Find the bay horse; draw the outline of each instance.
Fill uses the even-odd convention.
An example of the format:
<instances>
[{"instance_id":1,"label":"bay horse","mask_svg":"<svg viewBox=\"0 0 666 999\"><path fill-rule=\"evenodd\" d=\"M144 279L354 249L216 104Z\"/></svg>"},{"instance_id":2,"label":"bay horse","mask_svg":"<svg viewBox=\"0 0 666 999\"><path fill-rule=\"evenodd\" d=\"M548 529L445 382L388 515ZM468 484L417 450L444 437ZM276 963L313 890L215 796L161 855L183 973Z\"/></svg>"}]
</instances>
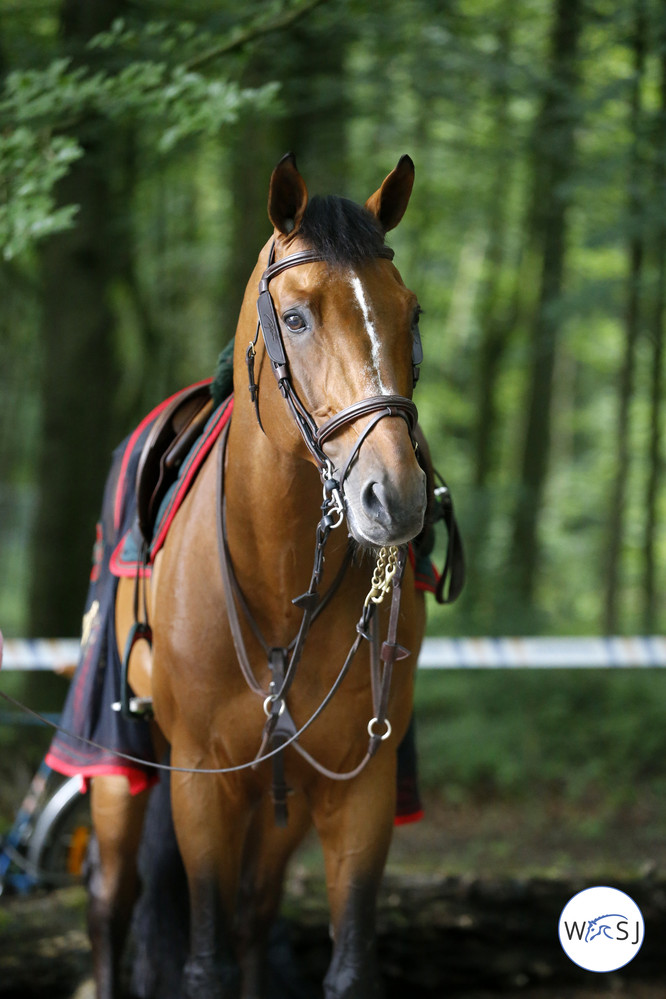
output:
<instances>
[{"instance_id":1,"label":"bay horse","mask_svg":"<svg viewBox=\"0 0 666 999\"><path fill-rule=\"evenodd\" d=\"M291 153L277 165L270 179L268 213L273 229L247 286L236 332L233 414L228 431L216 444L177 514L144 589L153 642L132 645L128 674L133 693L153 700L156 733L170 745L172 814L190 892L190 949L181 987L185 999L258 999L265 994L265 945L280 899L286 863L313 823L322 844L331 917L332 957L324 984L326 999L371 999L381 993L375 951L374 909L395 815L396 749L410 722L414 671L425 624L424 595L416 591L405 546L423 529L427 488L414 443L416 409L410 397L422 357L416 296L404 285L384 239L405 213L414 180L414 163L405 155L363 207L336 197L311 199ZM119 958L137 890L136 860L147 794L131 795L124 777L100 775L92 780L91 806L99 856L90 884L89 917L98 999L117 996ZM118 648L124 648L135 622L134 583L120 580L115 613Z\"/></svg>"}]
</instances>

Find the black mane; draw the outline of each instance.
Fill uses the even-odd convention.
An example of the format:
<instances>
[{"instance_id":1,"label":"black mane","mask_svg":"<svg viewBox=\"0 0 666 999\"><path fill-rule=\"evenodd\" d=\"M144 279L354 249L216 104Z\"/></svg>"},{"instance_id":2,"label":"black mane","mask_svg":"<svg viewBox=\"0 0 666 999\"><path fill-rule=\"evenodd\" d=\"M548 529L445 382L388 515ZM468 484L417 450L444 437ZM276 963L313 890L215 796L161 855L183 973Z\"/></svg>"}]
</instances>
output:
<instances>
[{"instance_id":1,"label":"black mane","mask_svg":"<svg viewBox=\"0 0 666 999\"><path fill-rule=\"evenodd\" d=\"M384 233L375 216L363 207L347 199L335 196L314 196L308 203L299 228L299 235L308 242L311 248L321 255L327 263L336 264L354 263L377 256L384 244Z\"/></svg>"}]
</instances>

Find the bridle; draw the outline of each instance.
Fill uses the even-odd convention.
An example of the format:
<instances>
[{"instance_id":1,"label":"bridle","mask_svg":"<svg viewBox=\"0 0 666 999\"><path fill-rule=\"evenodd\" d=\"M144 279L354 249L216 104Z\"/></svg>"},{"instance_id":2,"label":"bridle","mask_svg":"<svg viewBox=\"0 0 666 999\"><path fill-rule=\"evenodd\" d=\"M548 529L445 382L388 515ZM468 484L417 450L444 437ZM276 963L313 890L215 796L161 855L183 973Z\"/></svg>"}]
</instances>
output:
<instances>
[{"instance_id":1,"label":"bridle","mask_svg":"<svg viewBox=\"0 0 666 999\"><path fill-rule=\"evenodd\" d=\"M275 378L308 450L318 468L324 487L324 500L328 503L330 516L337 519L333 526L338 526L344 518L344 483L364 441L377 423L385 417L400 416L406 421L413 444L418 412L413 400L400 395L382 395L369 397L345 407L319 427L298 396L292 380L279 320L269 286L271 280L288 269L305 264L325 261L324 256L314 250L301 250L275 261L275 241L270 248L268 264L260 280L257 304L258 319L255 337L248 346L246 356L250 394L259 425L263 431L259 410L258 387L254 377L254 363L258 338L261 330L265 347ZM340 473L336 474L332 461L323 449L324 443L341 430L361 418L375 415L359 436ZM418 328L413 331L412 360L413 384L417 382L423 357L422 344ZM376 257L392 260L395 253L390 247L380 247Z\"/></svg>"}]
</instances>

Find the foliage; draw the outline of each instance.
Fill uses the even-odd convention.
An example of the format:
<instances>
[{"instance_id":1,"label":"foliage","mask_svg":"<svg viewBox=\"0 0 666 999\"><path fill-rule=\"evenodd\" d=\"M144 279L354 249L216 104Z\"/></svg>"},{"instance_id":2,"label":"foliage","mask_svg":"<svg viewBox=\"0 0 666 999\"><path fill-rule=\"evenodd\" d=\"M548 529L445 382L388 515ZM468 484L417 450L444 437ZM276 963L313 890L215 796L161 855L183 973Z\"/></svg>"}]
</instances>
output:
<instances>
[{"instance_id":1,"label":"foliage","mask_svg":"<svg viewBox=\"0 0 666 999\"><path fill-rule=\"evenodd\" d=\"M213 35L199 33L195 24L184 22L173 24L151 22L129 28L123 20L116 20L109 31L97 35L88 43L91 55L101 51L111 58L112 68L95 69L91 64L75 66L71 58L56 58L43 69L16 69L7 75L0 105L1 144L0 149L0 241L6 261L28 250L36 241L72 225L76 211L76 205L56 207L54 188L71 164L85 153L79 140L62 132L88 118L100 117L152 130L159 153L166 154L192 136L216 136L250 105L266 110L276 95L276 84L269 82L258 88L242 88L236 80L207 77L192 67L201 61L201 54L182 58L195 45L199 53L213 45ZM159 58L150 58L145 48L155 49ZM118 60L123 54L132 60L118 66Z\"/></svg>"},{"instance_id":2,"label":"foliage","mask_svg":"<svg viewBox=\"0 0 666 999\"><path fill-rule=\"evenodd\" d=\"M75 141L64 136L52 136L46 139L38 133L25 127L18 127L14 131L0 135L0 181L4 195L0 204L0 242L5 260L11 260L39 240L72 225L76 212L75 205L56 207L53 196L53 189L58 180L67 172L71 163L82 155L82 151Z\"/></svg>"},{"instance_id":3,"label":"foliage","mask_svg":"<svg viewBox=\"0 0 666 999\"><path fill-rule=\"evenodd\" d=\"M581 805L590 797L603 801L604 807L613 813L635 800L646 786L661 795L666 784L664 729L660 723L666 704L666 677L660 672L622 670L582 673L578 671L480 671L451 673L422 672L418 678L416 699L421 778L425 788L437 789L451 802L497 797L518 800L555 795Z\"/></svg>"}]
</instances>

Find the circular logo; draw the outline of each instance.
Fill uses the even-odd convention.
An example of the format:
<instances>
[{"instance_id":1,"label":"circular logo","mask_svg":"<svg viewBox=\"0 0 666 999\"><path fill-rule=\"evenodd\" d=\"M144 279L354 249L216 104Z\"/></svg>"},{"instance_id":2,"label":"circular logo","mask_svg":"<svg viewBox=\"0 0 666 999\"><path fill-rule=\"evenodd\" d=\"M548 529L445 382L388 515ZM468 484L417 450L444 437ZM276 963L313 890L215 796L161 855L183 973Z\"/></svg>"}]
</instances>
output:
<instances>
[{"instance_id":1,"label":"circular logo","mask_svg":"<svg viewBox=\"0 0 666 999\"><path fill-rule=\"evenodd\" d=\"M640 908L626 892L607 886L599 886L586 889L576 894L567 902L560 916L558 929L561 946L571 960L584 969L595 972L611 972L623 967L631 961L639 951L644 939L644 921Z\"/></svg>"}]
</instances>

